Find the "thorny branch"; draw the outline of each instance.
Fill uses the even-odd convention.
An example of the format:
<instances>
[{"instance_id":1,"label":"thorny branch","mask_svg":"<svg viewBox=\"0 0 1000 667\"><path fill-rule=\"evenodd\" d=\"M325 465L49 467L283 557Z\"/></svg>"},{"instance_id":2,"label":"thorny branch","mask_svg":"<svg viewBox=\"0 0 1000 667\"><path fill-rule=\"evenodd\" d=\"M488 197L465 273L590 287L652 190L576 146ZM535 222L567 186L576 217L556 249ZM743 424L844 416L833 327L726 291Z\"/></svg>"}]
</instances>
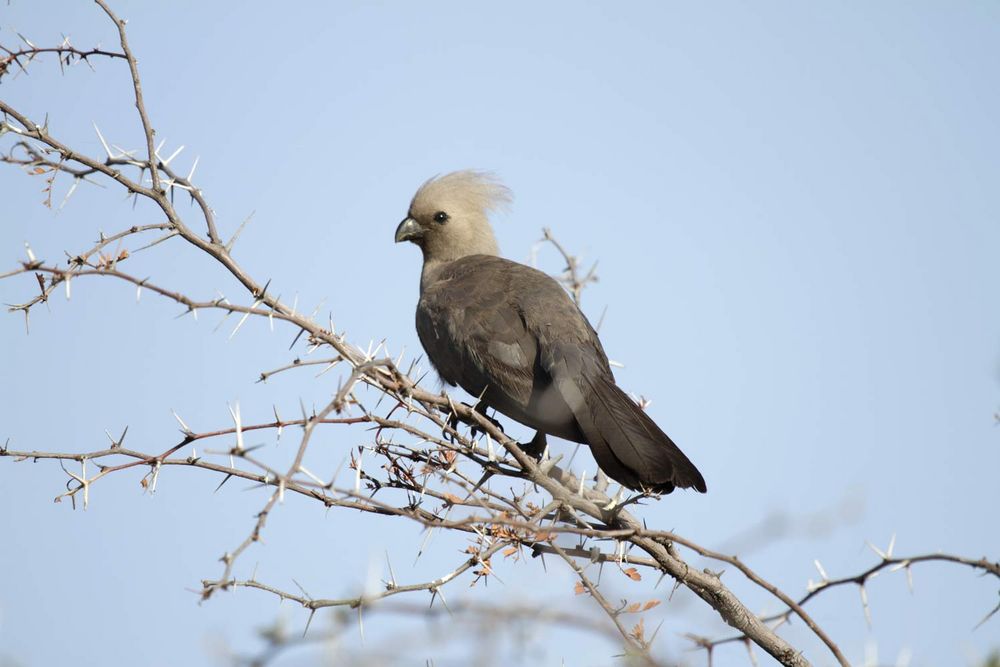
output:
<instances>
[{"instance_id":1,"label":"thorny branch","mask_svg":"<svg viewBox=\"0 0 1000 667\"><path fill-rule=\"evenodd\" d=\"M16 65L21 73L27 73L26 65L32 62L36 57L46 54L57 54L60 67L65 73L65 68L82 62L92 67L89 60L94 57L118 58L123 59L127 56L123 53L115 52L97 48L82 50L75 47L71 44L69 38L65 37L62 43L55 47L39 47L33 44L23 36L19 34L20 39L25 43L25 47L13 49L0 45L0 50L7 55L0 58L0 79L10 71L11 64Z\"/></svg>"},{"instance_id":2,"label":"thorny branch","mask_svg":"<svg viewBox=\"0 0 1000 667\"><path fill-rule=\"evenodd\" d=\"M556 626L591 635L603 636L613 641L617 639L617 631L587 615L544 606L517 604L496 605L460 602L433 607L412 603L397 602L381 604L370 609L368 615L426 619L426 627L416 626L412 637L397 630L397 639L392 646L380 645L374 654L368 651L363 655L346 657L343 661L350 664L385 664L395 658L412 661L412 645L426 646L429 642L453 644L455 636L471 644L469 659L459 664L490 664L491 656L483 656L483 645L495 637L510 635L520 647L518 652L523 652L526 644L540 644L545 641L549 629ZM233 664L260 667L272 663L285 653L303 646L334 645L353 629L355 620L350 613L343 611L330 616L326 627L305 635L290 628L284 619L277 619L275 623L260 629L259 634L265 645L261 651L251 656L229 651ZM497 664L506 664L501 657L492 661Z\"/></svg>"},{"instance_id":3,"label":"thorny branch","mask_svg":"<svg viewBox=\"0 0 1000 667\"><path fill-rule=\"evenodd\" d=\"M66 491L57 497L88 506L93 485L108 475L134 468L145 470L141 485L152 494L165 467L190 467L223 477L220 486L233 477L255 482L269 492L247 538L223 556L222 576L202 581L202 598L232 587L253 588L299 604L312 614L325 607L348 607L361 613L385 598L424 591L444 603L444 587L468 572L476 583L496 576L491 559L556 556L579 578L578 591L593 600L630 654L649 664L658 664L651 650L656 633L647 638L643 617L629 629L623 614L642 614L660 604L660 599L614 605L586 571L591 564L616 564L630 581L642 579L638 567L670 577L712 607L739 634L718 641L691 635L706 651L728 642L753 642L785 665L808 665L806 658L775 631L793 616L799 617L841 665L849 664L837 644L809 615L804 605L824 591L850 583L860 587L884 569L909 569L916 564L937 559L972 568L1000 579L1000 565L993 561L940 554L893 558L890 547L871 568L857 575L835 579L825 576L797 600L766 580L737 557L712 551L672 532L647 529L617 497L606 495L606 481L581 479L558 466L559 458L537 461L524 453L493 421L444 394L427 391L412 376L414 365L403 371L380 343L361 350L336 332L332 321L325 324L285 303L246 271L232 256L235 237L225 244L218 232L212 208L193 180L195 164L184 177L170 165L179 150L164 159L143 96L138 67L126 35L126 25L103 0L95 0L116 27L122 52L77 49L66 40L58 47L38 48L22 36L27 47L2 50L0 79L15 65L22 71L40 55L55 54L63 66L103 57L127 62L146 155L114 148L97 131L106 155L99 159L77 151L10 104L0 99L0 132L18 137L1 160L47 180L47 204L57 175L73 179L67 198L81 181L114 181L136 199L142 197L155 204L163 220L103 236L83 252L68 253L65 265L38 260L27 246L27 259L0 279L32 274L35 294L9 310L27 314L62 284L69 298L72 280L86 276L118 279L175 302L195 317L201 309L242 316L231 333L233 337L250 317L286 322L295 332L294 346L303 336L310 354L321 349L330 353L325 358L301 360L259 375L262 382L277 373L313 366L345 369L346 377L322 410L291 418L244 424L237 405L231 412L234 426L197 433L178 417L183 438L156 455L123 446L127 431L107 447L84 453L16 450L4 444L0 456L20 460L57 460L68 476ZM335 507L412 520L431 533L444 530L466 535L470 542L459 565L427 583L399 584L393 574L382 590L345 598L314 598L232 574L241 555L260 539L271 513L289 492ZM222 267L242 285L250 306L224 298L199 299L119 269L139 252L179 238ZM339 469L326 481L307 468L310 440L318 427L350 428L355 425L371 429L349 455L354 485L338 482ZM751 613L713 571L693 569L678 548L733 567L784 605L783 612L763 617ZM303 429L293 461L283 472L268 464L244 444L244 433L271 430L279 437L290 426ZM596 279L595 266L581 274L578 263L546 229L543 240L553 244L567 264L562 279L578 304L583 289ZM184 220L172 203L178 190L198 205L205 231L203 236ZM197 455L196 443L221 438L236 444ZM358 398L358 387L375 389L375 406ZM506 491L494 490L498 479L504 479Z\"/></svg>"},{"instance_id":4,"label":"thorny branch","mask_svg":"<svg viewBox=\"0 0 1000 667\"><path fill-rule=\"evenodd\" d=\"M554 236L549 228L543 228L543 237L538 244L549 242L559 253L566 265L562 273L558 278L568 290L574 301L579 307L581 303L581 296L584 289L590 284L598 282L597 271L597 261L585 273L581 273L578 258L568 252Z\"/></svg>"}]
</instances>

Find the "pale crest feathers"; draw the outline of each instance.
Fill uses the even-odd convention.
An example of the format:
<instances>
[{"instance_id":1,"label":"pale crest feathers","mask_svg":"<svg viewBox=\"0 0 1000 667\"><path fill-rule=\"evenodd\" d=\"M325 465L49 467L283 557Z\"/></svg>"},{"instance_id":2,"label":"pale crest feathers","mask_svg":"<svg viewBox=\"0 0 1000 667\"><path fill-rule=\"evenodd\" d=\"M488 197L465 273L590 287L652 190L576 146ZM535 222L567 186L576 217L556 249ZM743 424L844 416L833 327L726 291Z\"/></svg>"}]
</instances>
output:
<instances>
[{"instance_id":1,"label":"pale crest feathers","mask_svg":"<svg viewBox=\"0 0 1000 667\"><path fill-rule=\"evenodd\" d=\"M489 212L507 207L512 199L512 192L491 173L472 170L462 170L431 178L422 185L414 196L410 208L411 215L418 218L433 214L439 210L449 210L450 215L466 215L472 217L486 217Z\"/></svg>"}]
</instances>

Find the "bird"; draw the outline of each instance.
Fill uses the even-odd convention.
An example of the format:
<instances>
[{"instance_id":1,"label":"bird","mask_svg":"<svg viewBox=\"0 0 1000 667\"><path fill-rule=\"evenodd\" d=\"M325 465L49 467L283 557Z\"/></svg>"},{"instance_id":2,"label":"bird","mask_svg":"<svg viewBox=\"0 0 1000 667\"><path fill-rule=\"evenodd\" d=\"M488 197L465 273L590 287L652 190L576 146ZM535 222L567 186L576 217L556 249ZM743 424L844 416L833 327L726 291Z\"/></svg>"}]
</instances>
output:
<instances>
[{"instance_id":1,"label":"bird","mask_svg":"<svg viewBox=\"0 0 1000 667\"><path fill-rule=\"evenodd\" d=\"M463 170L433 177L420 185L395 233L395 243L410 242L420 247L423 257L415 329L428 358L445 384L457 385L479 400L475 409L485 416L488 407L536 431L533 440L521 447L538 458L552 436L588 445L599 467L612 479L632 490L665 495L677 488L692 488L703 493L708 491L702 474L654 420L616 384L607 356L595 330L561 284L542 271L501 257L490 222L490 214L512 202L511 191L490 172Z\"/></svg>"}]
</instances>

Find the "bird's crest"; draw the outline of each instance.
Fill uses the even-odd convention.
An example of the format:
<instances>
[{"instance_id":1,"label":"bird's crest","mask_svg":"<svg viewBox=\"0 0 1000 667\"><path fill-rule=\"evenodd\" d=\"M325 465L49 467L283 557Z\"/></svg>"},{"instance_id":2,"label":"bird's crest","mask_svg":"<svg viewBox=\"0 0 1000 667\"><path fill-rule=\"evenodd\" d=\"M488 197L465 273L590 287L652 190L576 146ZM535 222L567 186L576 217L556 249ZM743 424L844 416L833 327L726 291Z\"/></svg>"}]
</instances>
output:
<instances>
[{"instance_id":1,"label":"bird's crest","mask_svg":"<svg viewBox=\"0 0 1000 667\"><path fill-rule=\"evenodd\" d=\"M495 175L489 172L470 170L461 170L433 177L425 182L413 197L410 210L416 212L436 207L439 203L447 202L453 205L457 204L466 211L479 213L485 216L491 211L507 208L512 200L512 193Z\"/></svg>"}]
</instances>

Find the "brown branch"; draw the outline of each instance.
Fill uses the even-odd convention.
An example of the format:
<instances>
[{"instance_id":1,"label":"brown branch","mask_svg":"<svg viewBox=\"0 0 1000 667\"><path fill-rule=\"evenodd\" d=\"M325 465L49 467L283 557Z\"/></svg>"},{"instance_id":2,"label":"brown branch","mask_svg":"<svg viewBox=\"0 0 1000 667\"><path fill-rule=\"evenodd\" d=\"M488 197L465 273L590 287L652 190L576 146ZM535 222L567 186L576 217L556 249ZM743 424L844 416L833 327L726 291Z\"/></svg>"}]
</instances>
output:
<instances>
[{"instance_id":1,"label":"brown branch","mask_svg":"<svg viewBox=\"0 0 1000 667\"><path fill-rule=\"evenodd\" d=\"M640 657L646 664L653 665L657 664L651 657L649 653L649 646L640 634L639 636L625 628L620 619L620 612L605 598L596 585L587 575L582 566L553 541L550 545L553 551L572 569L579 579L583 588L598 604L615 626L624 640L628 654Z\"/></svg>"},{"instance_id":2,"label":"brown branch","mask_svg":"<svg viewBox=\"0 0 1000 667\"><path fill-rule=\"evenodd\" d=\"M95 0L113 22L118 30L121 46L128 63L133 85L135 100L135 105L141 121L146 142L148 161L152 182L152 190L161 194L160 179L157 165L159 161L154 148L154 138L155 132L150 123L143 98L141 82L136 61L128 43L125 27L126 22L117 17L104 0Z\"/></svg>"},{"instance_id":3,"label":"brown branch","mask_svg":"<svg viewBox=\"0 0 1000 667\"><path fill-rule=\"evenodd\" d=\"M0 45L0 49L7 53L6 57L0 58L0 77L7 73L10 63L16 63L22 71L26 71L25 65L21 62L22 58L30 63L37 56L51 53L58 54L60 66L73 64L72 59L89 63L89 58L97 56L113 59L126 57L123 53L108 51L98 48L94 48L87 50L80 49L70 45L67 39L58 47L39 47L29 44L28 48L13 50Z\"/></svg>"}]
</instances>

